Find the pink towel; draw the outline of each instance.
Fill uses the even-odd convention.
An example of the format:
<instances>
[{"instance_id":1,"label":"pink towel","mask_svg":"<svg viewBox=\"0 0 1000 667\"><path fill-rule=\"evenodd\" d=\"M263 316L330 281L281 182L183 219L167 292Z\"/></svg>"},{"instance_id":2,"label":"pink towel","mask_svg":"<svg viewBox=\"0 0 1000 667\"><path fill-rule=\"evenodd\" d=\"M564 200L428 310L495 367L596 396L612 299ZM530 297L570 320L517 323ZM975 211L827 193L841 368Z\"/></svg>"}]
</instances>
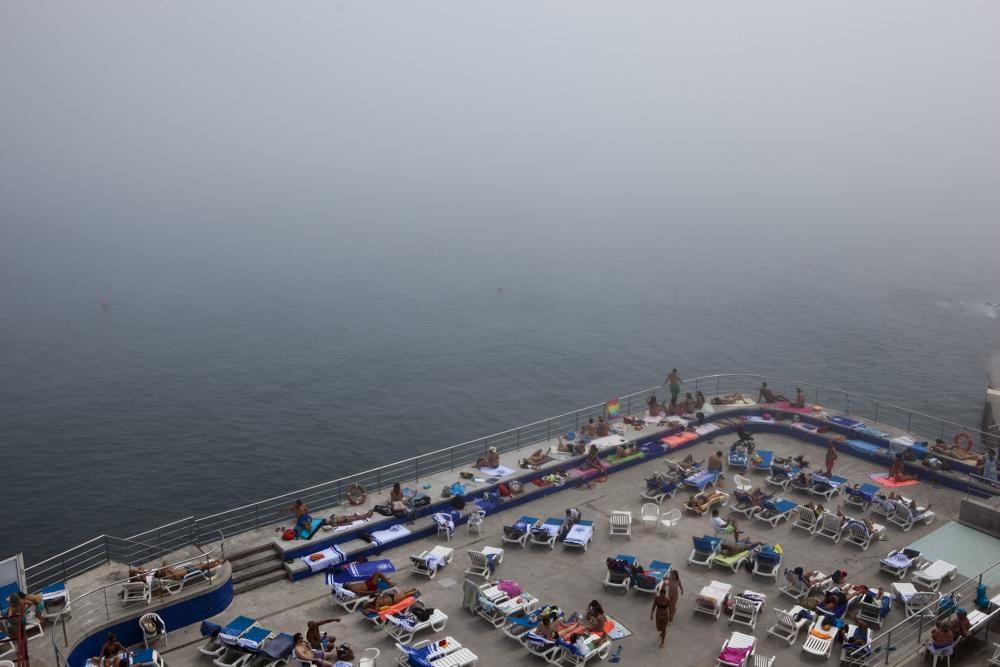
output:
<instances>
[{"instance_id":1,"label":"pink towel","mask_svg":"<svg viewBox=\"0 0 1000 667\"><path fill-rule=\"evenodd\" d=\"M743 663L744 659L751 651L751 647L737 648L727 647L720 653L719 660L726 663L739 665Z\"/></svg>"}]
</instances>

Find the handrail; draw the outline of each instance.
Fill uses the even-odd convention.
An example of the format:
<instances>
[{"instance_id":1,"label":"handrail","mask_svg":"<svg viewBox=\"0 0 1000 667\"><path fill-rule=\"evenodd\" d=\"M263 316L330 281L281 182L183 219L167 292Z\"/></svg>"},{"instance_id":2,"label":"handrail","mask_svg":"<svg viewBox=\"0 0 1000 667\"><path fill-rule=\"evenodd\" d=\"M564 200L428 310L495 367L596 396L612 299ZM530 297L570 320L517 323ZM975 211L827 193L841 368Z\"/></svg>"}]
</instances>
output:
<instances>
[{"instance_id":1,"label":"handrail","mask_svg":"<svg viewBox=\"0 0 1000 667\"><path fill-rule=\"evenodd\" d=\"M120 541L126 542L155 533L160 537L167 530L187 521L189 535L169 541L169 549L162 544L142 546L167 552L182 546L205 543L203 532L210 534L223 529L231 535L255 529L274 521L282 503L301 496L322 507L335 506L343 501L345 485L356 482L379 488L397 481L411 480L456 467L456 458L472 454L479 447L497 446L501 452L519 450L525 435L525 444L548 440L556 434L577 429L581 419L604 412L606 403L602 402L485 436L340 477L198 518L190 517L169 523ZM807 388L814 393L814 401L819 404L821 392L846 400L844 413L851 414L851 401L866 403L873 408L872 422L878 423L881 408L884 424L886 411L897 411L906 418L906 424L893 424L911 433L914 419L927 420L939 426L942 438L947 426L978 435L980 439L991 435L980 430L831 386L750 373L729 373L695 377L682 382L682 387L694 391L704 388L707 393L721 393L724 385L730 391L754 392L762 381ZM45 571L42 567L59 559L64 575L70 575L63 562L94 542L104 540L102 558L91 557L84 572L112 559L109 543L120 539L104 535L25 568L29 575ZM617 396L626 415L645 409L645 402L639 399L633 407L633 399L662 389L664 384ZM59 579L43 578L48 583Z\"/></svg>"}]
</instances>

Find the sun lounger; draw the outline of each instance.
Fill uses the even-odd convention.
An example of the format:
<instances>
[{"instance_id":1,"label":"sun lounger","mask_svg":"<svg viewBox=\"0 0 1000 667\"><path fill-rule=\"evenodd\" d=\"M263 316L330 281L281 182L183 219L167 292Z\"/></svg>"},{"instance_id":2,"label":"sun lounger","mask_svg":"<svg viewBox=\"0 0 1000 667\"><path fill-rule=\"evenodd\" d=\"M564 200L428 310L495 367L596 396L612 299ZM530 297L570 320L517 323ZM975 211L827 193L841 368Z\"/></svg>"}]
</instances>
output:
<instances>
[{"instance_id":1,"label":"sun lounger","mask_svg":"<svg viewBox=\"0 0 1000 667\"><path fill-rule=\"evenodd\" d=\"M845 504L853 505L866 510L874 501L876 495L880 490L879 486L869 483L864 483L856 488L850 485L844 486L844 493L848 494L845 500Z\"/></svg>"},{"instance_id":2,"label":"sun lounger","mask_svg":"<svg viewBox=\"0 0 1000 667\"><path fill-rule=\"evenodd\" d=\"M711 565L718 565L729 568L735 573L751 555L750 550L744 550L727 556L717 552L712 558Z\"/></svg>"},{"instance_id":3,"label":"sun lounger","mask_svg":"<svg viewBox=\"0 0 1000 667\"><path fill-rule=\"evenodd\" d=\"M624 535L631 539L631 511L612 511L610 515L610 536L620 535Z\"/></svg>"},{"instance_id":4,"label":"sun lounger","mask_svg":"<svg viewBox=\"0 0 1000 667\"><path fill-rule=\"evenodd\" d=\"M919 585L931 591L937 591L940 587L942 582L946 576L949 580L954 579L958 569L953 565L942 560L937 560L931 563L925 563L911 575L911 581L915 584Z\"/></svg>"},{"instance_id":5,"label":"sun lounger","mask_svg":"<svg viewBox=\"0 0 1000 667\"><path fill-rule=\"evenodd\" d=\"M920 563L921 552L908 548L897 550L893 550L884 558L880 562L880 569L900 579L904 578L910 567Z\"/></svg>"},{"instance_id":6,"label":"sun lounger","mask_svg":"<svg viewBox=\"0 0 1000 667\"><path fill-rule=\"evenodd\" d=\"M516 616L507 618L506 623L501 629L504 634L509 637L520 641L522 636L527 632L535 630L540 623L541 619L540 614L537 610L522 616Z\"/></svg>"},{"instance_id":7,"label":"sun lounger","mask_svg":"<svg viewBox=\"0 0 1000 667\"><path fill-rule=\"evenodd\" d=\"M586 552L594 533L593 520L585 520L581 519L574 524L563 539L563 543L564 547L572 547L581 548Z\"/></svg>"},{"instance_id":8,"label":"sun lounger","mask_svg":"<svg viewBox=\"0 0 1000 667\"><path fill-rule=\"evenodd\" d=\"M662 479L653 478L645 480L646 485L640 496L644 499L660 504L666 499L671 498L677 490L678 486L676 482Z\"/></svg>"},{"instance_id":9,"label":"sun lounger","mask_svg":"<svg viewBox=\"0 0 1000 667\"><path fill-rule=\"evenodd\" d=\"M347 612L351 613L373 601L376 596L391 589L392 588L380 581L377 585L379 589L366 594L359 594L346 588L343 582L337 580L337 575L331 572L326 574L326 584L331 587L331 591L334 602Z\"/></svg>"},{"instance_id":10,"label":"sun lounger","mask_svg":"<svg viewBox=\"0 0 1000 667\"><path fill-rule=\"evenodd\" d=\"M756 450L750 460L750 466L752 470L762 472L769 472L771 469L773 461L773 452L769 450Z\"/></svg>"},{"instance_id":11,"label":"sun lounger","mask_svg":"<svg viewBox=\"0 0 1000 667\"><path fill-rule=\"evenodd\" d=\"M448 616L441 609L435 608L427 620L421 621L397 614L388 615L383 626L387 633L396 641L402 643L410 643L415 635L426 630L432 630L436 632L442 631L447 626Z\"/></svg>"},{"instance_id":12,"label":"sun lounger","mask_svg":"<svg viewBox=\"0 0 1000 667\"><path fill-rule=\"evenodd\" d=\"M725 640L721 651L717 660L717 665L721 667L747 667L748 660L756 644L756 637L738 632L733 632L731 636Z\"/></svg>"},{"instance_id":13,"label":"sun lounger","mask_svg":"<svg viewBox=\"0 0 1000 667\"><path fill-rule=\"evenodd\" d=\"M734 497L736 501L736 505L730 508L733 513L741 515L745 518L749 519L755 514L764 508L754 503L751 496L748 492L742 491L738 489L734 491Z\"/></svg>"},{"instance_id":14,"label":"sun lounger","mask_svg":"<svg viewBox=\"0 0 1000 667\"><path fill-rule=\"evenodd\" d=\"M514 616L521 616L534 610L538 604L538 599L524 592L521 594L511 598L506 597L495 602L481 604L477 610L478 615L492 624L496 629L504 626L508 618Z\"/></svg>"},{"instance_id":15,"label":"sun lounger","mask_svg":"<svg viewBox=\"0 0 1000 667\"><path fill-rule=\"evenodd\" d=\"M214 658L221 656L228 646L235 646L237 639L252 628L257 626L258 622L254 619L242 615L235 618L223 627L206 621L201 624L201 634L209 639L198 648L199 653Z\"/></svg>"},{"instance_id":16,"label":"sun lounger","mask_svg":"<svg viewBox=\"0 0 1000 667\"><path fill-rule=\"evenodd\" d=\"M714 507L724 507L728 502L729 497L727 493L716 490L709 492L701 492L695 495L693 500L685 501L684 506L687 510L701 516L707 513ZM702 502L704 493L712 493L710 502Z\"/></svg>"},{"instance_id":17,"label":"sun lounger","mask_svg":"<svg viewBox=\"0 0 1000 667\"><path fill-rule=\"evenodd\" d=\"M877 597L877 589L870 589L872 599L868 601L867 596L862 596L858 604L858 619L870 627L880 628L884 618L891 606L891 593L884 591L881 597Z\"/></svg>"},{"instance_id":18,"label":"sun lounger","mask_svg":"<svg viewBox=\"0 0 1000 667\"><path fill-rule=\"evenodd\" d=\"M849 519L843 529L843 541L859 547L866 552L872 541L880 539L884 532L885 528L882 524L873 523L870 531L866 523L853 519Z\"/></svg>"},{"instance_id":19,"label":"sun lounger","mask_svg":"<svg viewBox=\"0 0 1000 667\"><path fill-rule=\"evenodd\" d=\"M767 631L767 633L787 642L789 646L793 645L797 639L799 633L805 626L809 625L814 615L810 614L799 617L800 612L805 611L803 607L796 605L787 611L775 609L776 623Z\"/></svg>"},{"instance_id":20,"label":"sun lounger","mask_svg":"<svg viewBox=\"0 0 1000 667\"><path fill-rule=\"evenodd\" d=\"M69 591L65 583L59 582L43 587L41 591L42 601L42 608L40 616L45 619L53 620L64 614L69 615L71 612L71 601Z\"/></svg>"},{"instance_id":21,"label":"sun lounger","mask_svg":"<svg viewBox=\"0 0 1000 667\"><path fill-rule=\"evenodd\" d=\"M872 636L870 630L853 624L848 624L844 633L840 659L840 664L850 667L867 667L872 653L872 648L870 643Z\"/></svg>"},{"instance_id":22,"label":"sun lounger","mask_svg":"<svg viewBox=\"0 0 1000 667\"><path fill-rule=\"evenodd\" d=\"M717 620L723 611L732 588L731 584L714 581L702 588L696 600L695 613L704 613L714 617Z\"/></svg>"},{"instance_id":23,"label":"sun lounger","mask_svg":"<svg viewBox=\"0 0 1000 667\"><path fill-rule=\"evenodd\" d=\"M778 487L786 491L791 482L799 472L799 468L793 468L771 464L770 473L766 481L768 485Z\"/></svg>"},{"instance_id":24,"label":"sun lounger","mask_svg":"<svg viewBox=\"0 0 1000 667\"><path fill-rule=\"evenodd\" d=\"M362 611L363 617L380 629L385 625L388 617L394 614L405 611L411 606L417 602L418 595L411 595L398 602L391 605L374 610L366 608Z\"/></svg>"},{"instance_id":25,"label":"sun lounger","mask_svg":"<svg viewBox=\"0 0 1000 667\"><path fill-rule=\"evenodd\" d=\"M443 568L453 560L454 548L439 545L434 547L430 550L426 550L417 555L410 555L410 571L419 574L426 576L431 579L435 577L438 571Z\"/></svg>"},{"instance_id":26,"label":"sun lounger","mask_svg":"<svg viewBox=\"0 0 1000 667\"><path fill-rule=\"evenodd\" d=\"M346 560L346 556L336 544L303 557L302 560L312 572L319 572L327 570L334 566L339 565Z\"/></svg>"},{"instance_id":27,"label":"sun lounger","mask_svg":"<svg viewBox=\"0 0 1000 667\"><path fill-rule=\"evenodd\" d=\"M521 645L531 654L543 658L546 662L553 663L557 660L562 651L562 646L555 640L551 640L543 637L532 631L523 634L521 640Z\"/></svg>"},{"instance_id":28,"label":"sun lounger","mask_svg":"<svg viewBox=\"0 0 1000 667\"><path fill-rule=\"evenodd\" d=\"M913 584L900 582L896 582L891 585L894 599L900 600L904 607L904 612L907 618L921 613L931 605L941 598L940 593L925 591L919 591Z\"/></svg>"},{"instance_id":29,"label":"sun lounger","mask_svg":"<svg viewBox=\"0 0 1000 667\"><path fill-rule=\"evenodd\" d=\"M627 593L632 583L632 573L631 569L637 560L635 556L623 554L618 554L612 559L608 559L607 564L607 570L604 581L604 587L606 591L609 588L621 588Z\"/></svg>"},{"instance_id":30,"label":"sun lounger","mask_svg":"<svg viewBox=\"0 0 1000 667\"><path fill-rule=\"evenodd\" d=\"M823 497L828 501L835 495L838 495L841 491L850 481L846 478L834 475L828 477L815 473L812 476L812 483L809 489L810 493Z\"/></svg>"},{"instance_id":31,"label":"sun lounger","mask_svg":"<svg viewBox=\"0 0 1000 667\"><path fill-rule=\"evenodd\" d=\"M721 539L713 536L704 536L700 537L693 537L693 548L687 562L689 566L694 565L703 566L710 570L714 558L721 546Z\"/></svg>"},{"instance_id":32,"label":"sun lounger","mask_svg":"<svg viewBox=\"0 0 1000 667\"><path fill-rule=\"evenodd\" d=\"M760 576L771 580L776 584L782 562L782 555L770 548L765 547L756 552L754 559L754 564L752 572L752 576Z\"/></svg>"},{"instance_id":33,"label":"sun lounger","mask_svg":"<svg viewBox=\"0 0 1000 667\"><path fill-rule=\"evenodd\" d=\"M564 667L584 667L587 663L595 658L599 661L606 660L610 654L611 644L604 635L590 634L585 639L572 643L562 640L558 640L562 650L554 664Z\"/></svg>"},{"instance_id":34,"label":"sun lounger","mask_svg":"<svg viewBox=\"0 0 1000 667\"><path fill-rule=\"evenodd\" d=\"M421 641L411 645L404 643L397 642L396 646L400 652L396 659L396 663L402 667L407 667L411 665L410 656L413 656L430 664L437 664L435 660L463 649L462 645L451 636L440 639L430 639Z\"/></svg>"},{"instance_id":35,"label":"sun lounger","mask_svg":"<svg viewBox=\"0 0 1000 667\"><path fill-rule=\"evenodd\" d=\"M684 485L698 489L700 491L704 491L708 486L713 486L717 483L719 476L718 472L704 470L706 471L699 471L692 475L685 477L683 481Z\"/></svg>"},{"instance_id":36,"label":"sun lounger","mask_svg":"<svg viewBox=\"0 0 1000 667\"><path fill-rule=\"evenodd\" d=\"M241 663L240 667L252 664L262 667L276 667L286 664L294 649L294 643L293 636L286 633L280 633L256 648L244 647L245 657Z\"/></svg>"},{"instance_id":37,"label":"sun lounger","mask_svg":"<svg viewBox=\"0 0 1000 667\"><path fill-rule=\"evenodd\" d=\"M563 519L555 518L547 518L544 522L533 527L530 532L529 542L533 545L538 545L547 546L551 549L554 549L555 543L564 523Z\"/></svg>"},{"instance_id":38,"label":"sun lounger","mask_svg":"<svg viewBox=\"0 0 1000 667\"><path fill-rule=\"evenodd\" d=\"M632 576L632 586L636 591L648 593L657 593L665 581L672 565L666 562L653 559L647 567L643 568L641 573L633 569Z\"/></svg>"},{"instance_id":39,"label":"sun lounger","mask_svg":"<svg viewBox=\"0 0 1000 667\"><path fill-rule=\"evenodd\" d=\"M836 587L826 592L839 592L844 594L844 599L839 605L833 608L829 608L817 605L814 611L819 615L833 621L843 618L852 605L860 598L860 594L855 594L850 596L842 588Z\"/></svg>"},{"instance_id":40,"label":"sun lounger","mask_svg":"<svg viewBox=\"0 0 1000 667\"><path fill-rule=\"evenodd\" d=\"M739 594L733 598L733 607L730 617L729 624L742 624L754 629L760 612L763 608L766 600L766 595L745 589L743 593Z\"/></svg>"},{"instance_id":41,"label":"sun lounger","mask_svg":"<svg viewBox=\"0 0 1000 667\"><path fill-rule=\"evenodd\" d=\"M239 667L247 661L251 651L256 651L260 649L271 639L275 636L273 632L259 626L254 626L235 639L234 643L230 645L226 639L221 642L225 645L225 650L211 661L217 667ZM220 632L220 641L222 636Z\"/></svg>"},{"instance_id":42,"label":"sun lounger","mask_svg":"<svg viewBox=\"0 0 1000 667\"><path fill-rule=\"evenodd\" d=\"M486 546L479 551L474 551L470 550L467 552L471 562L470 566L465 571L466 576L476 576L487 580L492 574L495 569L503 560L504 551L500 548Z\"/></svg>"},{"instance_id":43,"label":"sun lounger","mask_svg":"<svg viewBox=\"0 0 1000 667\"><path fill-rule=\"evenodd\" d=\"M831 583L831 578L820 572L814 572L813 578L808 581L796 574L794 570L788 569L784 570L785 581L784 585L778 589L780 592L796 600L809 593L815 589L825 587Z\"/></svg>"},{"instance_id":44,"label":"sun lounger","mask_svg":"<svg viewBox=\"0 0 1000 667\"><path fill-rule=\"evenodd\" d=\"M804 530L810 535L814 533L819 524L819 518L816 512L811 507L801 506L796 507L797 519L791 524L793 528L798 528Z\"/></svg>"},{"instance_id":45,"label":"sun lounger","mask_svg":"<svg viewBox=\"0 0 1000 667\"><path fill-rule=\"evenodd\" d=\"M503 531L501 536L502 542L507 543L519 544L522 548L526 546L529 536L531 528L538 523L538 519L527 515L523 515L512 525L503 527Z\"/></svg>"},{"instance_id":46,"label":"sun lounger","mask_svg":"<svg viewBox=\"0 0 1000 667\"><path fill-rule=\"evenodd\" d=\"M775 501L765 501L763 510L754 515L754 519L768 523L773 529L781 520L787 520L792 510L797 507L797 503L789 500L779 499Z\"/></svg>"},{"instance_id":47,"label":"sun lounger","mask_svg":"<svg viewBox=\"0 0 1000 667\"><path fill-rule=\"evenodd\" d=\"M935 515L934 512L922 507L912 510L908 504L898 501L894 503L894 512L887 517L888 521L902 528L905 533L911 530L916 523L922 521L925 525L929 525L933 520Z\"/></svg>"},{"instance_id":48,"label":"sun lounger","mask_svg":"<svg viewBox=\"0 0 1000 667\"><path fill-rule=\"evenodd\" d=\"M837 634L837 628L827 619L822 616L817 616L815 620L809 629L806 639L802 646L802 650L813 655L825 658L829 658L835 638Z\"/></svg>"},{"instance_id":49,"label":"sun lounger","mask_svg":"<svg viewBox=\"0 0 1000 667\"><path fill-rule=\"evenodd\" d=\"M746 471L748 467L748 455L743 451L735 450L731 450L728 455L727 464L727 468L734 468Z\"/></svg>"},{"instance_id":50,"label":"sun lounger","mask_svg":"<svg viewBox=\"0 0 1000 667\"><path fill-rule=\"evenodd\" d=\"M835 543L839 542L843 533L843 523L840 517L830 512L823 512L819 517L819 521L813 534L817 536L829 539Z\"/></svg>"}]
</instances>

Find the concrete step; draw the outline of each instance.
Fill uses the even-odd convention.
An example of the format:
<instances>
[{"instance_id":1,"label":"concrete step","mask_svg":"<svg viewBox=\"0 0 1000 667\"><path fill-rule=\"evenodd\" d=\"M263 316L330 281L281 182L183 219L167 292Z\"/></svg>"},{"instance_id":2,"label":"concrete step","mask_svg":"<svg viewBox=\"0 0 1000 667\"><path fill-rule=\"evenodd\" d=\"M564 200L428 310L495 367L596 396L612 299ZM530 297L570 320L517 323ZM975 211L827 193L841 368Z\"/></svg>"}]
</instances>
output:
<instances>
[{"instance_id":1,"label":"concrete step","mask_svg":"<svg viewBox=\"0 0 1000 667\"><path fill-rule=\"evenodd\" d=\"M268 543L264 543L253 547L227 554L227 559L231 562L241 560L267 552L275 552L272 544Z\"/></svg>"},{"instance_id":2,"label":"concrete step","mask_svg":"<svg viewBox=\"0 0 1000 667\"><path fill-rule=\"evenodd\" d=\"M248 580L238 583L234 582L233 591L237 595L266 585L273 582L281 580L288 580L283 568L278 571L259 576L254 577Z\"/></svg>"},{"instance_id":3,"label":"concrete step","mask_svg":"<svg viewBox=\"0 0 1000 667\"><path fill-rule=\"evenodd\" d=\"M266 575L278 571L284 571L283 562L279 559L273 558L233 573L232 578L234 584L246 582L259 576Z\"/></svg>"},{"instance_id":4,"label":"concrete step","mask_svg":"<svg viewBox=\"0 0 1000 667\"><path fill-rule=\"evenodd\" d=\"M272 548L267 551L255 554L250 554L235 561L230 560L234 574L257 566L262 563L278 561L278 563L282 562L279 556Z\"/></svg>"}]
</instances>

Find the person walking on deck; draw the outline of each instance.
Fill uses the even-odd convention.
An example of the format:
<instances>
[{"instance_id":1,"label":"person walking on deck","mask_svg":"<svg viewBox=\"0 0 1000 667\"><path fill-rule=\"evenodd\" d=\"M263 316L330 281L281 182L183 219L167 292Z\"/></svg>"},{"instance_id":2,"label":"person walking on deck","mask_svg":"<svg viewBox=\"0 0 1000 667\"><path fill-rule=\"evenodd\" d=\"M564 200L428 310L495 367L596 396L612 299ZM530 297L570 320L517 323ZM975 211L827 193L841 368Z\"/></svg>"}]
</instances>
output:
<instances>
[{"instance_id":1,"label":"person walking on deck","mask_svg":"<svg viewBox=\"0 0 1000 667\"><path fill-rule=\"evenodd\" d=\"M831 477L833 473L833 467L838 455L836 448L836 440L831 440L828 445L825 457L826 473L827 477Z\"/></svg>"},{"instance_id":2,"label":"person walking on deck","mask_svg":"<svg viewBox=\"0 0 1000 667\"><path fill-rule=\"evenodd\" d=\"M671 396L674 400L675 404L679 395L682 381L677 369L674 367L667 377L664 384L668 384L670 389Z\"/></svg>"}]
</instances>

